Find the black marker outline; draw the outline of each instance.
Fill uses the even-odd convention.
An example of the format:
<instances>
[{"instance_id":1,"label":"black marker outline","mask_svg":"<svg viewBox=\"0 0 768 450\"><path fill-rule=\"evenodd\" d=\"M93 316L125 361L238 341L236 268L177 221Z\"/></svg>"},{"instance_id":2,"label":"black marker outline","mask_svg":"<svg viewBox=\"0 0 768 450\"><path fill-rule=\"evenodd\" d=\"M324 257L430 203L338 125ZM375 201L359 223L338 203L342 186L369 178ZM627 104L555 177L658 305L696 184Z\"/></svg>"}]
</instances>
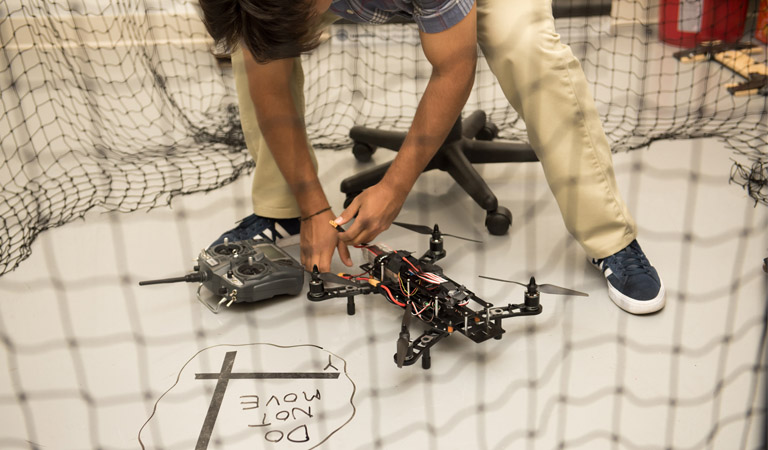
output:
<instances>
[{"instance_id":1,"label":"black marker outline","mask_svg":"<svg viewBox=\"0 0 768 450\"><path fill-rule=\"evenodd\" d=\"M228 384L229 380L241 379L336 379L340 376L338 372L251 372L232 373L237 351L230 351L225 354L220 373L195 373L195 380L217 380L216 386L196 444L195 450L207 450L210 438L212 434Z\"/></svg>"},{"instance_id":2,"label":"black marker outline","mask_svg":"<svg viewBox=\"0 0 768 450\"><path fill-rule=\"evenodd\" d=\"M223 398L227 388L237 352L233 351L225 354L221 369L217 378L217 383L207 412L195 447L196 450L206 450L216 422Z\"/></svg>"},{"instance_id":3,"label":"black marker outline","mask_svg":"<svg viewBox=\"0 0 768 450\"><path fill-rule=\"evenodd\" d=\"M150 421L154 416L158 409L160 401L180 382L181 376L188 365L199 355L203 352L214 348L223 347L242 347L260 345L266 345L278 348L286 349L304 347L313 347L324 351L334 356L343 361L343 372L352 385L353 389L349 399L352 409L352 413L349 418L342 424L331 432L321 441L315 445L309 448L309 450L315 449L324 443L337 432L353 420L356 414L356 408L353 401L356 390L356 385L347 372L347 361L334 353L327 350L320 346L313 344L281 345L276 344L259 342L260 343L238 344L219 344L201 349L192 356L181 368L174 382L154 403L152 412L149 417L140 428L137 437L142 450L147 450L141 438L141 434Z\"/></svg>"},{"instance_id":4,"label":"black marker outline","mask_svg":"<svg viewBox=\"0 0 768 450\"><path fill-rule=\"evenodd\" d=\"M333 373L321 372L308 372L304 373L298 372L255 372L251 373L227 373L227 380L242 379L336 379L340 376L338 372ZM220 379L221 373L195 373L195 379L200 380L207 380Z\"/></svg>"}]
</instances>

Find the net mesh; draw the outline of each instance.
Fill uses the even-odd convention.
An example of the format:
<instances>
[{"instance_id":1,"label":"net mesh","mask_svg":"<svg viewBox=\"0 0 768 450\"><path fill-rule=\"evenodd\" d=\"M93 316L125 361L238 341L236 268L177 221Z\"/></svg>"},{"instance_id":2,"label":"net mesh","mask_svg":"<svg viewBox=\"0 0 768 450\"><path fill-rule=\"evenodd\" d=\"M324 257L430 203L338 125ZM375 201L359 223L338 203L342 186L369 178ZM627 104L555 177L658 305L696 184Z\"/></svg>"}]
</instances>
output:
<instances>
[{"instance_id":1,"label":"net mesh","mask_svg":"<svg viewBox=\"0 0 768 450\"><path fill-rule=\"evenodd\" d=\"M167 205L175 195L214 190L249 172L253 164L245 150L230 70L209 53L210 42L191 2L156 3L135 0L81 3L43 0L0 3L0 147L2 151L0 213L0 275L13 270L30 254L31 244L40 232L72 221L93 210L129 212ZM768 171L768 124L764 94L733 96L725 87L744 78L712 61L681 62L673 55L679 48L660 43L652 18L658 16L658 7L640 8L635 4L614 11L612 16L559 18L557 29L581 61L614 152L641 148L656 140L710 137L721 139L732 152L731 182L744 188L755 204L766 204ZM693 408L716 399L707 435L692 446L714 446L723 431L737 429L737 448L749 448L757 417L765 414L758 381L765 373L765 311L759 310L743 321L727 315L725 328L704 344L685 345L680 333L672 344L645 345L630 338L620 322L616 333L585 340L564 336L565 350L539 372L503 387L501 400L460 409L458 421L497 422L492 413L497 403L511 401L520 391L535 397L536 383L556 372L566 385L571 366L552 363L577 351L598 350L608 340L626 357L662 351L679 372L670 376L675 387L667 398L636 398L619 383L589 397L545 398L534 411L551 410L551 402L573 406L608 399L626 408L649 407L665 411L662 417L673 417L679 408ZM308 133L316 149L347 149L349 127L359 125L398 130L407 129L430 73L413 25L369 26L338 24L328 30L328 39L313 53L305 56ZM72 322L62 319L62 343L51 345L20 344L11 338L9 315L4 315L2 340L12 366L53 348L73 354L75 385L85 386L88 371L81 359L82 353L127 343L163 347L180 336L146 337L136 325L108 341L79 337ZM58 395L84 403L90 426L83 446L100 447L97 407L126 403L118 396L100 398L86 388L82 391L24 390L25 381L15 372L10 375L15 391L3 397L3 405L17 405L30 438L45 426L37 422L30 396ZM481 58L475 86L465 110L483 109L498 126L504 139L526 141L525 126L506 101ZM687 397L679 370L682 359L720 351L713 392ZM755 360L734 368L725 365L731 342L758 333ZM557 443L562 447L574 447L597 440L637 449L639 439L624 437L616 429ZM734 413L718 410L723 392L746 376L746 408ZM143 398L145 410L153 400L147 354L139 351L136 396ZM505 442L536 441L536 421L532 419L525 425L510 430L509 435L482 446L503 448ZM364 442L363 447L397 440L404 430L390 428L374 433L375 442ZM183 338L193 336L204 347L206 333L215 333L193 320ZM742 265L749 229L737 236L734 260ZM248 328L276 326L245 314L236 323ZM14 438L0 442L17 447L37 447ZM376 419L383 421L390 408L380 403ZM689 229L674 236L688 243L694 237ZM367 395L374 400L383 396L374 383ZM759 63L766 62L765 46L752 57ZM383 339L368 333L369 346L376 348ZM65 292L58 297L61 311L68 311ZM454 421L447 418L438 432L449 432ZM674 317L682 334L683 309ZM683 255L689 264L694 250L688 245ZM132 326L142 321L130 308ZM316 318L308 317L309 328L316 331ZM418 433L406 426L405 435ZM389 347L371 354L387 354Z\"/></svg>"},{"instance_id":2,"label":"net mesh","mask_svg":"<svg viewBox=\"0 0 768 450\"><path fill-rule=\"evenodd\" d=\"M245 150L230 77L209 52L210 43L191 2L180 1L161 7L137 0L87 3L35 1L0 5L0 88L3 92L0 119L0 145L3 150L0 253L0 275L14 268L29 254L32 241L39 232L74 220L95 207L107 211L132 211L167 204L174 195L210 190L228 183L253 166ZM642 148L654 140L716 136L734 150L734 181L747 189L756 202L766 203L766 95L732 96L723 86L744 81L732 71L712 62L680 63L673 55L678 48L661 44L646 22L658 12L654 8L588 18L564 18L557 21L558 30L582 62L614 151ZM316 148L339 148L349 145L348 130L353 124L406 130L431 70L420 49L417 31L413 25L377 26L336 25L329 30L330 39L315 52L305 56L308 134ZM525 141L525 126L504 98L487 66L480 60L476 85L465 110L483 109L501 129L501 138ZM755 59L765 61L765 47Z\"/></svg>"},{"instance_id":3,"label":"net mesh","mask_svg":"<svg viewBox=\"0 0 768 450\"><path fill-rule=\"evenodd\" d=\"M1 215L2 225L0 274L12 269L30 252L30 244L39 232L72 221L94 207L107 211L131 211L167 204L173 195L213 189L230 182L250 167L228 81L206 49L207 40L196 16L155 12L140 2L116 2L97 8L71 8L69 2L26 2L15 9L6 1L0 7L0 28L2 35L0 88L3 92L0 121L0 144L3 150Z\"/></svg>"}]
</instances>

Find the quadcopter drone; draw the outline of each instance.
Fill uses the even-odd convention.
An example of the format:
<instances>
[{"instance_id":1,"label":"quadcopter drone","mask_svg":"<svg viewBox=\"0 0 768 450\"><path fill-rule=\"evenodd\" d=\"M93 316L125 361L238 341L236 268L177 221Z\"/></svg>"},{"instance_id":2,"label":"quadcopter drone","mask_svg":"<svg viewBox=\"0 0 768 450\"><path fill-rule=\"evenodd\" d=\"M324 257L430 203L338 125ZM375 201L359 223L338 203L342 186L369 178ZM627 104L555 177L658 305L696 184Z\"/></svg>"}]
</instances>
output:
<instances>
[{"instance_id":1,"label":"quadcopter drone","mask_svg":"<svg viewBox=\"0 0 768 450\"><path fill-rule=\"evenodd\" d=\"M314 266L309 283L308 299L315 302L342 297L347 297L347 313L353 316L355 312L354 296L375 293L382 295L391 303L403 309L403 317L394 360L398 367L412 365L421 358L423 369L429 369L431 365L430 349L438 342L457 331L477 343L493 338L500 339L505 331L501 325L502 319L541 314L540 293L563 295L588 296L581 292L547 284L537 285L533 276L527 284L514 281L481 276L486 279L517 284L526 287L523 303L496 306L483 300L464 286L447 277L436 262L446 256L443 243L443 236L450 236L475 242L479 241L441 233L437 225L432 228L398 222L392 222L396 225L430 236L429 249L418 260L410 252L401 250L395 251L382 244L357 246L363 251L366 262L360 266L363 271L360 275L321 273ZM414 316L429 328L415 340L410 340L410 324ZM342 231L341 227L331 220L331 225Z\"/></svg>"},{"instance_id":2,"label":"quadcopter drone","mask_svg":"<svg viewBox=\"0 0 768 450\"><path fill-rule=\"evenodd\" d=\"M491 338L500 339L505 331L501 326L502 319L541 314L540 293L584 296L588 294L547 284L537 285L533 276L527 284L514 281L481 276L487 279L517 284L526 287L523 303L498 307L485 301L466 288L446 276L436 262L446 256L443 237L448 236L475 242L479 241L440 232L437 224L433 228L399 222L392 223L419 233L430 235L429 250L417 259L409 252L403 250L395 251L381 244L360 246L367 261L360 267L365 271L358 275L322 273L315 267L311 274L307 298L312 301L321 301L339 297L347 297L347 311L350 316L355 314L354 296L377 293L404 310L401 328L397 341L397 350L394 359L398 367L409 366L421 359L423 368L427 369L431 366L430 348L456 331L479 343ZM281 295L296 295L302 290L305 270L297 261L270 241L260 239L230 242L226 238L223 243L201 251L193 272L181 277L142 281L140 285L182 282L198 282L197 299L214 313L235 303L250 303ZM410 324L414 316L429 329L412 342L410 338ZM202 298L200 290L204 287L221 298L215 305ZM331 225L342 231L340 226L331 220Z\"/></svg>"}]
</instances>

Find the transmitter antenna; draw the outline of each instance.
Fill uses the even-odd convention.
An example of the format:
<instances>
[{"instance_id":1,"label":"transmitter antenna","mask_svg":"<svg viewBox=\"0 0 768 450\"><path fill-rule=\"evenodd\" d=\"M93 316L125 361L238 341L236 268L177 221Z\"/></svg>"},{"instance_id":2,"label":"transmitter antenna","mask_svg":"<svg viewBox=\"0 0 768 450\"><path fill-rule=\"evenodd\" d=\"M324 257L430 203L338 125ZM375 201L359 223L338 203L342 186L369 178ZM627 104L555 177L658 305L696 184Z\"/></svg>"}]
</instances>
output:
<instances>
[{"instance_id":1,"label":"transmitter antenna","mask_svg":"<svg viewBox=\"0 0 768 450\"><path fill-rule=\"evenodd\" d=\"M181 277L177 277L161 279L142 281L138 282L140 286L149 285L170 283L185 282L200 282L204 281L204 276L198 272L194 272Z\"/></svg>"}]
</instances>

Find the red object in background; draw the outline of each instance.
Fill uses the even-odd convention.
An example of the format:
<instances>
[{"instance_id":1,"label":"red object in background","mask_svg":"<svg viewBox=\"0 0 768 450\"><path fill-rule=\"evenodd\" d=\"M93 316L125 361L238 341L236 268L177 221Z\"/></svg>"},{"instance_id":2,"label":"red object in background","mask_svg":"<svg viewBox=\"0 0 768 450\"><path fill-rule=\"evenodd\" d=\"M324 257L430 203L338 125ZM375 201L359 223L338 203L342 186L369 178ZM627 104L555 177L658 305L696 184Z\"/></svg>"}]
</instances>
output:
<instances>
[{"instance_id":1,"label":"red object in background","mask_svg":"<svg viewBox=\"0 0 768 450\"><path fill-rule=\"evenodd\" d=\"M659 34L662 41L674 45L682 47L694 47L697 43L716 40L727 42L735 42L741 38L744 30L748 5L748 0L662 0L659 18Z\"/></svg>"},{"instance_id":2,"label":"red object in background","mask_svg":"<svg viewBox=\"0 0 768 450\"><path fill-rule=\"evenodd\" d=\"M759 7L758 12L756 23L755 38L759 40L764 43L768 43L768 0L761 0Z\"/></svg>"}]
</instances>

